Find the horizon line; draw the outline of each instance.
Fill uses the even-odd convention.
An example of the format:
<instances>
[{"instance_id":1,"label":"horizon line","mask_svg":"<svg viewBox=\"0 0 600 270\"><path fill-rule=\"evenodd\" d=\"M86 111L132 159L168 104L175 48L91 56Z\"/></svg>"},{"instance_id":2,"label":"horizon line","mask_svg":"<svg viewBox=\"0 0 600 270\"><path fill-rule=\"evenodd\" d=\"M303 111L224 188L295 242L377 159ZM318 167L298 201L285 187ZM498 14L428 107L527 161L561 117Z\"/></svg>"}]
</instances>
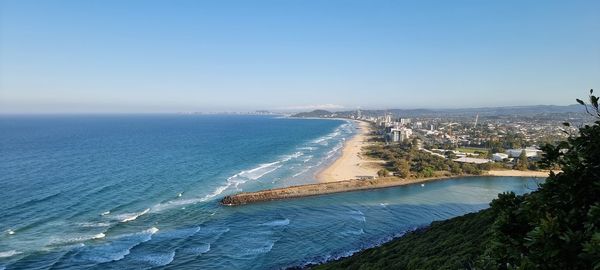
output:
<instances>
[{"instance_id":1,"label":"horizon line","mask_svg":"<svg viewBox=\"0 0 600 270\"><path fill-rule=\"evenodd\" d=\"M308 110L293 110L271 109L241 110L226 110L204 111L132 111L61 111L33 112L21 112L17 111L13 112L0 112L0 115L6 116L17 115L171 115L176 114L180 115L207 114L221 115L230 114L263 114L267 113L276 114L286 114L304 112L310 112L318 110L322 110L332 112L332 113L354 111L359 109L362 111L375 111L398 110L423 110L434 111L457 110L495 109L496 108L516 108L539 107L568 107L580 105L573 103L574 104L562 105L547 104L527 105L515 105L495 106L473 107L443 107L437 108L425 107L403 108L398 107L384 108L376 108L346 107L333 110L324 108L322 109L317 108Z\"/></svg>"}]
</instances>

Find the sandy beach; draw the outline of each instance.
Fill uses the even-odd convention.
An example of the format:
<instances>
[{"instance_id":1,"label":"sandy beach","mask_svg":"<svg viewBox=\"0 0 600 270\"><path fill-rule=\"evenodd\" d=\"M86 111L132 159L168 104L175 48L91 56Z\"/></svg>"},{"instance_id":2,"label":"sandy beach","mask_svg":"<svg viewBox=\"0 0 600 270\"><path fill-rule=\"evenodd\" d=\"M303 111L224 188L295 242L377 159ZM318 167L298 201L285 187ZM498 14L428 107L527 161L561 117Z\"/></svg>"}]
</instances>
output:
<instances>
[{"instance_id":1,"label":"sandy beach","mask_svg":"<svg viewBox=\"0 0 600 270\"><path fill-rule=\"evenodd\" d=\"M505 176L524 177L548 177L550 173L550 171L531 171L509 170L490 170L489 172L488 170L486 175L493 176ZM555 171L556 174L560 171Z\"/></svg>"},{"instance_id":2,"label":"sandy beach","mask_svg":"<svg viewBox=\"0 0 600 270\"><path fill-rule=\"evenodd\" d=\"M551 171L494 170L484 172L482 175L465 175L443 176L424 178L409 178L387 177L377 178L377 171L382 168L383 161L366 157L362 152L364 147L368 146L369 123L361 121L356 121L358 130L357 134L345 142L341 156L317 175L319 183L264 190L252 192L243 192L227 196L220 202L225 205L240 205L257 202L304 197L344 192L392 187L418 184L425 185L426 182L457 178L478 177L534 177L547 178ZM375 179L359 180L360 176L373 176Z\"/></svg>"},{"instance_id":3,"label":"sandy beach","mask_svg":"<svg viewBox=\"0 0 600 270\"><path fill-rule=\"evenodd\" d=\"M317 180L322 183L340 181L344 180L355 179L360 176L371 176L376 177L378 169L381 169L381 161L368 158L362 154L362 148L368 145L367 139L370 128L368 123L363 121L355 121L357 124L357 134L345 142L343 147L341 156L328 167L316 175Z\"/></svg>"}]
</instances>

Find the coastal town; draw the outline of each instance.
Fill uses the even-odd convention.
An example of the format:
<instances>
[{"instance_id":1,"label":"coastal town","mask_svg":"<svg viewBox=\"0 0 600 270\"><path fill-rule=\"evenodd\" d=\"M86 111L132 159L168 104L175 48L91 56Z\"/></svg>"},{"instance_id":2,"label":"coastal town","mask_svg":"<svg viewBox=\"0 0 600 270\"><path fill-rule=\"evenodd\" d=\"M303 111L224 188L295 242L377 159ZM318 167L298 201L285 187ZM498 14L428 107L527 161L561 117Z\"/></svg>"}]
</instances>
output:
<instances>
[{"instance_id":1,"label":"coastal town","mask_svg":"<svg viewBox=\"0 0 600 270\"><path fill-rule=\"evenodd\" d=\"M582 126L586 121L585 115L575 110L552 114L542 113L519 114L519 112L480 115L475 112L452 115L422 113L408 117L383 111L364 111L358 110L338 113L329 113L325 111L315 111L311 113L321 118L337 118L350 119L369 123L372 143L368 146L378 145L385 148L393 149L400 145L410 145L414 148L426 154L455 162L476 165L484 171L497 170L539 171L537 163L541 158L542 154L541 146L561 141L576 133L576 129L574 125L565 126L565 122L574 123Z\"/></svg>"},{"instance_id":2,"label":"coastal town","mask_svg":"<svg viewBox=\"0 0 600 270\"><path fill-rule=\"evenodd\" d=\"M542 145L566 139L577 131L572 126L562 124L567 121L584 123L585 117L579 114L570 112L549 117L543 116L510 117L506 115L466 116L401 117L388 113L377 115L367 111L356 110L351 112L333 113L325 111L317 111L295 115L295 117L335 118L354 122L356 127L355 135L346 141L340 155L328 166L315 175L319 183L253 192L244 192L224 197L222 203L226 205L238 205L256 202L301 197L359 190L416 184L424 185L425 182L458 177L483 176L547 177L552 169L557 172L557 168L540 168L539 163L543 155Z\"/></svg>"},{"instance_id":3,"label":"coastal town","mask_svg":"<svg viewBox=\"0 0 600 270\"><path fill-rule=\"evenodd\" d=\"M361 0L148 1L0 0L0 270L58 269L63 270L111 269L292 270L535 270L600 270L600 0L555 1L445 0L421 1Z\"/></svg>"}]
</instances>

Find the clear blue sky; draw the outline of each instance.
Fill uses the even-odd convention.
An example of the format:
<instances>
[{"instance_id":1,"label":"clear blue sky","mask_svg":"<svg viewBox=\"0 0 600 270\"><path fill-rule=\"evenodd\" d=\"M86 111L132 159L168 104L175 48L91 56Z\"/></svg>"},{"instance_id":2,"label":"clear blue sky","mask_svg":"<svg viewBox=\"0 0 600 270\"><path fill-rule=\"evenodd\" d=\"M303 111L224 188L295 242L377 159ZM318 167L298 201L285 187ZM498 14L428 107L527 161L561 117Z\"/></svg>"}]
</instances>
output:
<instances>
[{"instance_id":1,"label":"clear blue sky","mask_svg":"<svg viewBox=\"0 0 600 270\"><path fill-rule=\"evenodd\" d=\"M162 112L272 109L349 108L394 108L441 107L445 108L537 104L573 104L576 97L584 97L590 88L600 89L600 1L367 1L310 1L288 0L260 1L127 1L54 1L2 0L0 8L0 112Z\"/></svg>"}]
</instances>

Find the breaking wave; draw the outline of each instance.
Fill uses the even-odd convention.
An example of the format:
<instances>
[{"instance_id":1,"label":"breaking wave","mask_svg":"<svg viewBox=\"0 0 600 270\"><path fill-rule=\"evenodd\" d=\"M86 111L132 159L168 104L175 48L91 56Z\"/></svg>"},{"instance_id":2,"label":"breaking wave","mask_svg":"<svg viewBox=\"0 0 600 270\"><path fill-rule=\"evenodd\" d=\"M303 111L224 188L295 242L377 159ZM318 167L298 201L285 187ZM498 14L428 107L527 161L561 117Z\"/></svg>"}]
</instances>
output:
<instances>
[{"instance_id":1,"label":"breaking wave","mask_svg":"<svg viewBox=\"0 0 600 270\"><path fill-rule=\"evenodd\" d=\"M284 226L289 225L290 221L290 220L286 218L286 219L270 221L270 222L263 223L260 225L267 226Z\"/></svg>"},{"instance_id":2,"label":"breaking wave","mask_svg":"<svg viewBox=\"0 0 600 270\"><path fill-rule=\"evenodd\" d=\"M153 235L159 231L155 226L146 230L140 232L122 235L119 236L113 239L111 243L91 248L87 250L81 251L81 257L85 260L92 261L98 263L102 263L121 260L130 254L131 249L143 243L151 240Z\"/></svg>"},{"instance_id":3,"label":"breaking wave","mask_svg":"<svg viewBox=\"0 0 600 270\"><path fill-rule=\"evenodd\" d=\"M155 205L151 210L156 212L173 207L207 201L220 195L227 190L231 188L238 190L240 185L250 181L257 180L270 173L282 167L284 162L286 162L304 155L304 152L295 152L294 154L283 156L281 160L269 163L264 163L252 169L240 171L240 172L233 175L226 179L226 183L216 188L210 193L201 198L197 198L174 200Z\"/></svg>"},{"instance_id":4,"label":"breaking wave","mask_svg":"<svg viewBox=\"0 0 600 270\"><path fill-rule=\"evenodd\" d=\"M210 243L206 243L196 247L186 248L182 250L185 252L190 253L194 255L200 255L208 252L209 250L210 252L211 245Z\"/></svg>"},{"instance_id":5,"label":"breaking wave","mask_svg":"<svg viewBox=\"0 0 600 270\"><path fill-rule=\"evenodd\" d=\"M156 254L146 255L142 257L142 260L151 264L155 266L165 266L172 262L175 256L175 251L172 251L168 253L162 253Z\"/></svg>"},{"instance_id":6,"label":"breaking wave","mask_svg":"<svg viewBox=\"0 0 600 270\"><path fill-rule=\"evenodd\" d=\"M135 220L139 217L143 215L144 215L150 211L150 208L148 208L144 210L144 211L136 213L127 213L119 215L118 215L115 217L121 221L119 222L127 222Z\"/></svg>"},{"instance_id":7,"label":"breaking wave","mask_svg":"<svg viewBox=\"0 0 600 270\"><path fill-rule=\"evenodd\" d=\"M79 225L81 227L91 228L100 227L107 227L111 225L111 223L107 222L83 222L76 225Z\"/></svg>"},{"instance_id":8,"label":"breaking wave","mask_svg":"<svg viewBox=\"0 0 600 270\"><path fill-rule=\"evenodd\" d=\"M105 233L96 233L98 234L88 235L77 235L77 234L71 237L63 238L58 238L54 237L49 243L50 246L57 245L73 244L74 243L83 242L91 240L95 240L105 238Z\"/></svg>"},{"instance_id":9,"label":"breaking wave","mask_svg":"<svg viewBox=\"0 0 600 270\"><path fill-rule=\"evenodd\" d=\"M10 250L8 251L0 252L0 258L6 258L16 255L21 254L23 253L15 250Z\"/></svg>"}]
</instances>

